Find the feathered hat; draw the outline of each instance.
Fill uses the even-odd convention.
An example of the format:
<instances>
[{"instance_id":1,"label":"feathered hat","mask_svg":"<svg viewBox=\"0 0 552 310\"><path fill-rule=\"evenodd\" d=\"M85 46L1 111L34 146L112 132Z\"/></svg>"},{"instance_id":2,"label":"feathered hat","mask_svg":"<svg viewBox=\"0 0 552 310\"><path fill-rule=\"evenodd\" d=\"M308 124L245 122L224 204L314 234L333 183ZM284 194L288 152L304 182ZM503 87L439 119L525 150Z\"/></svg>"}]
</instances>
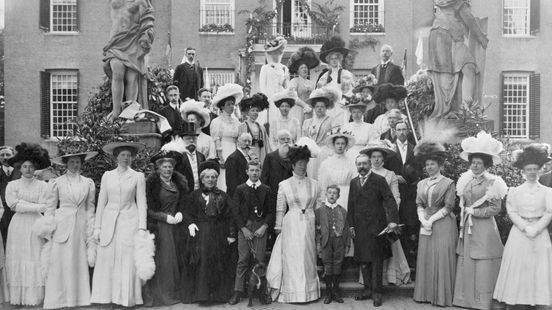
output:
<instances>
[{"instance_id":1,"label":"feathered hat","mask_svg":"<svg viewBox=\"0 0 552 310\"><path fill-rule=\"evenodd\" d=\"M406 88L400 85L394 85L389 83L385 83L378 86L373 98L375 102L380 103L384 101L389 98L396 99L394 100L399 101L407 96L407 92Z\"/></svg>"},{"instance_id":2,"label":"feathered hat","mask_svg":"<svg viewBox=\"0 0 552 310\"><path fill-rule=\"evenodd\" d=\"M351 96L342 98L345 100L345 107L349 109L356 108L361 108L365 110L367 107L367 103L362 99L365 99L363 97L360 93L356 93Z\"/></svg>"},{"instance_id":3,"label":"feathered hat","mask_svg":"<svg viewBox=\"0 0 552 310\"><path fill-rule=\"evenodd\" d=\"M233 83L229 83L220 87L212 100L212 104L221 109L221 105L226 98L233 97L236 103L240 102L243 97L243 87L237 84Z\"/></svg>"},{"instance_id":4,"label":"feathered hat","mask_svg":"<svg viewBox=\"0 0 552 310\"><path fill-rule=\"evenodd\" d=\"M181 165L184 159L182 153L176 151L168 150L162 150L150 157L150 162L154 163L158 160L164 158L168 158L173 160L174 161L173 165Z\"/></svg>"},{"instance_id":5,"label":"feathered hat","mask_svg":"<svg viewBox=\"0 0 552 310\"><path fill-rule=\"evenodd\" d=\"M365 76L360 79L359 80L357 84L353 89L353 93L360 93L365 89L369 89L373 95L376 91L377 80L376 77L372 74L368 74L370 75Z\"/></svg>"},{"instance_id":6,"label":"feathered hat","mask_svg":"<svg viewBox=\"0 0 552 310\"><path fill-rule=\"evenodd\" d=\"M326 107L329 109L333 108L337 102L338 103L341 100L342 96L341 90L336 86L332 84L329 84L323 87L313 90L306 102L313 107L318 101L322 101L326 103Z\"/></svg>"},{"instance_id":7,"label":"feathered hat","mask_svg":"<svg viewBox=\"0 0 552 310\"><path fill-rule=\"evenodd\" d=\"M298 51L292 54L288 62L288 68L290 73L292 74L297 72L299 67L304 64L309 68L307 69L312 69L316 67L320 64L320 60L313 49L309 47L305 46L298 49Z\"/></svg>"},{"instance_id":8,"label":"feathered hat","mask_svg":"<svg viewBox=\"0 0 552 310\"><path fill-rule=\"evenodd\" d=\"M531 164L535 164L541 167L546 163L551 160L547 151L546 147L541 144L534 143L527 146L522 150L515 150L512 154L514 161L513 166L519 169L523 169L524 166Z\"/></svg>"},{"instance_id":9,"label":"feathered hat","mask_svg":"<svg viewBox=\"0 0 552 310\"><path fill-rule=\"evenodd\" d=\"M205 170L210 169L215 170L219 175L220 173L220 165L217 161L210 159L200 163L199 168L198 174L200 174Z\"/></svg>"},{"instance_id":10,"label":"feathered hat","mask_svg":"<svg viewBox=\"0 0 552 310\"><path fill-rule=\"evenodd\" d=\"M463 150L459 155L463 160L468 161L469 155L472 154L479 153L489 155L492 159L494 165L501 163L501 158L499 155L503 150L503 143L495 139L488 133L484 131L480 131L475 137L469 137L465 139L461 142L461 146Z\"/></svg>"},{"instance_id":11,"label":"feathered hat","mask_svg":"<svg viewBox=\"0 0 552 310\"><path fill-rule=\"evenodd\" d=\"M282 53L285 49L287 45L287 40L282 36L278 36L273 39L266 42L264 46L265 50L265 52L269 54Z\"/></svg>"},{"instance_id":12,"label":"feathered hat","mask_svg":"<svg viewBox=\"0 0 552 310\"><path fill-rule=\"evenodd\" d=\"M347 140L347 144L346 148L348 149L354 145L355 141L354 135L351 131L347 131L342 129L341 126L336 126L329 131L326 136L326 141L325 141L328 146L328 147L333 148L333 143L335 138L342 137L346 139Z\"/></svg>"},{"instance_id":13,"label":"feathered hat","mask_svg":"<svg viewBox=\"0 0 552 310\"><path fill-rule=\"evenodd\" d=\"M288 154L289 159L293 164L300 160L308 160L311 158L315 158L319 155L320 151L320 147L316 143L315 141L307 137L303 137L298 140L294 146L290 147Z\"/></svg>"},{"instance_id":14,"label":"feathered hat","mask_svg":"<svg viewBox=\"0 0 552 310\"><path fill-rule=\"evenodd\" d=\"M320 60L325 63L329 63L326 59L327 56L331 53L337 52L343 55L343 58L346 58L350 50L345 47L346 43L345 42L341 37L337 36L333 36L321 46L320 53Z\"/></svg>"},{"instance_id":15,"label":"feathered hat","mask_svg":"<svg viewBox=\"0 0 552 310\"><path fill-rule=\"evenodd\" d=\"M288 90L284 90L282 91L277 93L273 95L272 100L274 102L275 106L279 108L282 103L287 102L292 108L295 104L298 98L297 93L296 91Z\"/></svg>"},{"instance_id":16,"label":"feathered hat","mask_svg":"<svg viewBox=\"0 0 552 310\"><path fill-rule=\"evenodd\" d=\"M204 107L204 103L192 99L183 103L180 107L180 112L183 116L187 116L190 113L194 113L200 117L203 121L202 128L208 127L211 121L209 111L208 109Z\"/></svg>"},{"instance_id":17,"label":"feathered hat","mask_svg":"<svg viewBox=\"0 0 552 310\"><path fill-rule=\"evenodd\" d=\"M364 154L370 157L373 151L379 151L381 152L386 156L392 156L396 154L393 145L389 140L384 140L377 139L369 141L365 148L360 151L361 154Z\"/></svg>"},{"instance_id":18,"label":"feathered hat","mask_svg":"<svg viewBox=\"0 0 552 310\"><path fill-rule=\"evenodd\" d=\"M36 170L41 170L46 168L50 166L51 164L49 156L48 151L37 144L24 142L20 144L15 147L16 154L12 158L8 159L8 164L13 167L16 163L22 163L26 161L32 162Z\"/></svg>"},{"instance_id":19,"label":"feathered hat","mask_svg":"<svg viewBox=\"0 0 552 310\"><path fill-rule=\"evenodd\" d=\"M252 97L242 99L239 104L240 110L240 111L245 112L250 110L251 108L256 107L261 111L266 109L270 106L269 105L268 99L266 95L262 93L257 93L251 96Z\"/></svg>"}]
</instances>

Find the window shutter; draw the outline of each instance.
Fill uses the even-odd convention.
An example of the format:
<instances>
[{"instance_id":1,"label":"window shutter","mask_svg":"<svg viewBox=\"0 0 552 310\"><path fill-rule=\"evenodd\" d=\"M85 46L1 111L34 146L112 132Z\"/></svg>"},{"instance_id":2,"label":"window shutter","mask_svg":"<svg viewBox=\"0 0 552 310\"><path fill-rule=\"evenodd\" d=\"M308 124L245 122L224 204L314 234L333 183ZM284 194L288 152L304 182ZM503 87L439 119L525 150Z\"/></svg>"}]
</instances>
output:
<instances>
[{"instance_id":1,"label":"window shutter","mask_svg":"<svg viewBox=\"0 0 552 310\"><path fill-rule=\"evenodd\" d=\"M529 119L528 117L529 125L529 139L536 139L540 138L540 77L540 73L535 73L530 75L529 82Z\"/></svg>"},{"instance_id":2,"label":"window shutter","mask_svg":"<svg viewBox=\"0 0 552 310\"><path fill-rule=\"evenodd\" d=\"M39 28L47 32L51 31L50 30L50 0L38 0L40 1L39 6Z\"/></svg>"},{"instance_id":3,"label":"window shutter","mask_svg":"<svg viewBox=\"0 0 552 310\"><path fill-rule=\"evenodd\" d=\"M505 98L504 79L504 73L500 73L500 88L499 92L500 96L499 100L499 131L500 135L506 135L507 133L506 129L504 125L505 123L505 118L504 120L505 114L505 105L504 107L505 101L504 103Z\"/></svg>"},{"instance_id":4,"label":"window shutter","mask_svg":"<svg viewBox=\"0 0 552 310\"><path fill-rule=\"evenodd\" d=\"M40 133L42 138L50 138L50 128L51 124L50 119L51 115L50 114L50 92L51 94L50 86L50 80L51 76L49 72L45 71L40 71L41 95L41 105L40 109L41 113L40 122Z\"/></svg>"},{"instance_id":5,"label":"window shutter","mask_svg":"<svg viewBox=\"0 0 552 310\"><path fill-rule=\"evenodd\" d=\"M80 9L81 3L83 1L77 0L76 1L76 27L75 31L79 32L80 30L80 13L81 7Z\"/></svg>"},{"instance_id":6,"label":"window shutter","mask_svg":"<svg viewBox=\"0 0 552 310\"><path fill-rule=\"evenodd\" d=\"M530 0L530 34L534 36L535 35L540 31L540 0Z\"/></svg>"}]
</instances>

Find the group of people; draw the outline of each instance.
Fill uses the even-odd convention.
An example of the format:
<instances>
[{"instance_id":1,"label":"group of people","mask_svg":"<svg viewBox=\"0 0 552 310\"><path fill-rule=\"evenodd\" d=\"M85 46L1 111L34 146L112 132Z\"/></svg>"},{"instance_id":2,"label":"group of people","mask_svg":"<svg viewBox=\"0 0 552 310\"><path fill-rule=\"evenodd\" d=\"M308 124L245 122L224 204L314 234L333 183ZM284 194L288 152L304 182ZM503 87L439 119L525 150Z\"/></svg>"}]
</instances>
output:
<instances>
[{"instance_id":1,"label":"group of people","mask_svg":"<svg viewBox=\"0 0 552 310\"><path fill-rule=\"evenodd\" d=\"M456 183L440 173L448 155L441 141L423 137L418 143L398 104L406 95L400 68L391 62L392 49L387 45L381 49L382 62L375 67L372 75L358 80L340 65L349 52L341 38L334 38L323 45L319 56L306 46L293 55L287 67L280 63L286 41L279 37L266 45L268 63L261 69L259 92L245 99L241 85L230 84L220 87L213 97L208 89L199 89L194 98L182 102L180 87L189 86L184 77L192 67L195 50L187 49L188 61L165 92L170 102L159 112L169 120L172 130L164 134L164 145L150 160L156 170L148 176L131 168L134 158L145 146L136 142L111 142L101 149L115 158L118 167L103 174L96 203L95 182L81 175L82 165L98 152L69 153L50 159L47 151L35 144L21 143L15 150L0 148L2 201L2 239L7 245L0 248L0 301L20 305L42 305L46 309L104 304L160 306L181 303L226 302L234 306L245 296L247 275L262 277L255 267L266 266L267 289L273 302L300 303L315 301L322 297L317 262L321 258L326 293L324 303L343 302L340 286L345 258L350 257L359 265L358 279L365 287L355 300L372 299L376 308L383 303L383 284L401 285L415 280L414 300L438 306L457 306L480 309L510 305L552 306L552 246L547 228L552 218L552 190L537 181L543 165L551 159L542 145L529 145L517 153L515 164L527 180L521 186L509 189L500 177L489 173L487 169L501 161L502 144L484 131L463 141L461 157L471 165ZM506 196L507 211L514 224L505 247L501 241L494 217L498 214ZM46 182L36 179L35 170L49 167L53 163L67 167L64 175ZM309 80L309 70L319 65L321 59L329 65L316 82ZM460 200L459 220L454 211L456 197ZM299 76L289 81L289 72ZM94 268L90 282L89 266Z\"/></svg>"}]
</instances>

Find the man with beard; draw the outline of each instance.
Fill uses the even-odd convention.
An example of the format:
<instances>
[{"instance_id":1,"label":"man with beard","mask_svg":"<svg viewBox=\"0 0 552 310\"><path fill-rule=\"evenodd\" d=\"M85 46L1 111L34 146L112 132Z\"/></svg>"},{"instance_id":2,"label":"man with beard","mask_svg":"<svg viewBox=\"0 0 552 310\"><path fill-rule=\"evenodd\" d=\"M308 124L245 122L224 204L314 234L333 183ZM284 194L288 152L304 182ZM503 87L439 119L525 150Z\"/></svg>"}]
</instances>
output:
<instances>
[{"instance_id":1,"label":"man with beard","mask_svg":"<svg viewBox=\"0 0 552 310\"><path fill-rule=\"evenodd\" d=\"M248 177L246 172L248 167L248 161L252 160L250 152L250 147L252 143L252 136L248 133L242 133L238 138L236 151L229 155L224 164L225 168L226 184L227 188L226 192L230 197L234 197L234 192L237 186L247 181Z\"/></svg>"},{"instance_id":2,"label":"man with beard","mask_svg":"<svg viewBox=\"0 0 552 310\"><path fill-rule=\"evenodd\" d=\"M0 224L0 229L1 235L4 241L4 245L6 244L8 228L9 224L14 213L7 205L5 199L5 190L7 185L11 180L15 179L13 174L14 170L7 162L8 159L14 156L14 151L12 147L8 146L2 146L0 149L0 162L2 166L2 169L0 169L0 195L4 212L3 216L1 217Z\"/></svg>"},{"instance_id":3,"label":"man with beard","mask_svg":"<svg viewBox=\"0 0 552 310\"><path fill-rule=\"evenodd\" d=\"M275 215L276 209L276 202L279 184L282 181L292 177L292 168L291 163L288 158L288 154L289 148L292 143L292 135L288 130L282 129L277 132L278 144L278 149L266 155L263 163L261 175L261 182L269 186L271 190L270 191L271 213ZM267 245L267 249L271 249L276 239L276 235L273 230L274 226L273 221L269 225Z\"/></svg>"},{"instance_id":4,"label":"man with beard","mask_svg":"<svg viewBox=\"0 0 552 310\"><path fill-rule=\"evenodd\" d=\"M166 95L169 101L169 104L163 107L158 113L166 118L174 133L180 128L181 128L183 120L180 111L180 104L179 91L177 87L173 85L169 85L166 90ZM163 138L166 142L170 142L170 138L168 136Z\"/></svg>"},{"instance_id":5,"label":"man with beard","mask_svg":"<svg viewBox=\"0 0 552 310\"><path fill-rule=\"evenodd\" d=\"M379 235L384 229L391 233L397 229L398 215L397 205L385 178L370 171L371 167L369 157L362 152L355 161L359 176L351 180L348 204L348 220L350 227L350 234L354 239L354 257L361 265L361 269L364 281L364 291L354 299L359 300L365 300L373 297L373 305L378 308L382 303L382 289L383 261L391 256L391 246L385 234Z\"/></svg>"}]
</instances>

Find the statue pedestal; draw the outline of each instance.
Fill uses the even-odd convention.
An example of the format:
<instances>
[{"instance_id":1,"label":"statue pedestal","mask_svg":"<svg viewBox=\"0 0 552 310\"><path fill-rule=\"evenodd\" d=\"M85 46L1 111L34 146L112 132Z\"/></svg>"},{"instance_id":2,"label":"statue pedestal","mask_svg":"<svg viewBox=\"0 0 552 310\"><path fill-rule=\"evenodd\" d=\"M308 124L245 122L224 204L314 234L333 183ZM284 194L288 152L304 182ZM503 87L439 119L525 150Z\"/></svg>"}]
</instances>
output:
<instances>
[{"instance_id":1,"label":"statue pedestal","mask_svg":"<svg viewBox=\"0 0 552 310\"><path fill-rule=\"evenodd\" d=\"M120 132L121 136L133 137L137 138L138 142L145 144L147 148L153 148L156 152L161 148L162 144L161 135L157 131L157 126L155 122L149 121L138 121L140 122L129 121L122 126Z\"/></svg>"}]
</instances>

